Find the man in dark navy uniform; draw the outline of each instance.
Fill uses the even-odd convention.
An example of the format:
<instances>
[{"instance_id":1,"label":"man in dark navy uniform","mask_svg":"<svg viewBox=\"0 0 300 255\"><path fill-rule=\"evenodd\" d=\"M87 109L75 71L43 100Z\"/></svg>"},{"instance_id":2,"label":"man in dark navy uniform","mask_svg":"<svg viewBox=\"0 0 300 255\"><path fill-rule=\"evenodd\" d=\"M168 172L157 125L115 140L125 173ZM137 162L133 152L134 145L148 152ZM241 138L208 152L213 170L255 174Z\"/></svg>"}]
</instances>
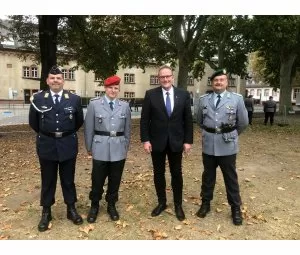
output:
<instances>
[{"instance_id":1,"label":"man in dark navy uniform","mask_svg":"<svg viewBox=\"0 0 300 255\"><path fill-rule=\"evenodd\" d=\"M59 169L60 180L65 203L67 204L67 218L77 225L82 224L82 218L77 212L75 206L77 199L76 190L74 182L76 158L78 151L78 140L76 132L83 124L84 120L80 97L62 89L64 82L63 75L60 69L55 66L50 70L46 81L50 89L47 91L40 91L32 96L29 117L29 125L37 132L36 143L36 147L41 169L41 178L42 184L40 205L43 206L42 216L38 226L38 231L46 231L52 218L51 213L51 207L55 202L55 195L57 179L57 173Z\"/></svg>"}]
</instances>

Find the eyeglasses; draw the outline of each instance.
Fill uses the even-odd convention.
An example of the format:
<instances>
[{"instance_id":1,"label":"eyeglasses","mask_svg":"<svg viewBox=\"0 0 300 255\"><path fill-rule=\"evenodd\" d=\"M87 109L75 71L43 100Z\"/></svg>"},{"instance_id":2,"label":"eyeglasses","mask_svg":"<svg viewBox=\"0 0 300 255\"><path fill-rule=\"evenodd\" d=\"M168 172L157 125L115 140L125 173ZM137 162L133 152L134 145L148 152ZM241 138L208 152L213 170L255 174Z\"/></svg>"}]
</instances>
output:
<instances>
[{"instance_id":1,"label":"eyeglasses","mask_svg":"<svg viewBox=\"0 0 300 255\"><path fill-rule=\"evenodd\" d=\"M174 75L166 75L164 76L160 76L157 78L162 79L168 78L166 79L168 79L172 77Z\"/></svg>"}]
</instances>

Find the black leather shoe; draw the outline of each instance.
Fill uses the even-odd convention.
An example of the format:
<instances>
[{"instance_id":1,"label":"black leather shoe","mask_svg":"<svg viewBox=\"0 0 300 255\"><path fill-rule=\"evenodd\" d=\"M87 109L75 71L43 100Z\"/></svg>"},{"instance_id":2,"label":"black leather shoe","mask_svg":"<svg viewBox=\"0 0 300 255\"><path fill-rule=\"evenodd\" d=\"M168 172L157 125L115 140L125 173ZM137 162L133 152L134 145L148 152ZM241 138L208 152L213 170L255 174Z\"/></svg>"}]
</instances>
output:
<instances>
[{"instance_id":1,"label":"black leather shoe","mask_svg":"<svg viewBox=\"0 0 300 255\"><path fill-rule=\"evenodd\" d=\"M90 223L94 223L96 221L99 209L99 206L91 206L90 210L87 217L87 221Z\"/></svg>"},{"instance_id":2,"label":"black leather shoe","mask_svg":"<svg viewBox=\"0 0 300 255\"><path fill-rule=\"evenodd\" d=\"M185 215L181 205L175 205L175 212L176 216L179 221L183 221L185 219Z\"/></svg>"},{"instance_id":3,"label":"black leather shoe","mask_svg":"<svg viewBox=\"0 0 300 255\"><path fill-rule=\"evenodd\" d=\"M82 217L78 214L76 209L74 205L68 205L67 212L67 218L72 221L75 225L79 225L83 223L83 221Z\"/></svg>"},{"instance_id":4,"label":"black leather shoe","mask_svg":"<svg viewBox=\"0 0 300 255\"><path fill-rule=\"evenodd\" d=\"M167 208L166 204L158 204L153 210L151 214L152 217L156 217L157 216L163 211Z\"/></svg>"},{"instance_id":5,"label":"black leather shoe","mask_svg":"<svg viewBox=\"0 0 300 255\"><path fill-rule=\"evenodd\" d=\"M50 222L52 219L51 213L51 209L49 208L43 208L41 219L38 225L38 230L41 232L43 232L47 230Z\"/></svg>"},{"instance_id":6,"label":"black leather shoe","mask_svg":"<svg viewBox=\"0 0 300 255\"><path fill-rule=\"evenodd\" d=\"M196 214L198 217L202 218L206 217L207 214L210 210L210 204L208 203L202 203L200 208Z\"/></svg>"},{"instance_id":7,"label":"black leather shoe","mask_svg":"<svg viewBox=\"0 0 300 255\"><path fill-rule=\"evenodd\" d=\"M243 220L242 215L240 208L241 207L233 207L231 208L232 214L232 218L234 226L235 225L242 225Z\"/></svg>"},{"instance_id":8,"label":"black leather shoe","mask_svg":"<svg viewBox=\"0 0 300 255\"><path fill-rule=\"evenodd\" d=\"M111 219L111 220L115 221L119 220L119 215L116 209L115 204L112 203L111 205L109 202L107 209L107 211Z\"/></svg>"}]
</instances>

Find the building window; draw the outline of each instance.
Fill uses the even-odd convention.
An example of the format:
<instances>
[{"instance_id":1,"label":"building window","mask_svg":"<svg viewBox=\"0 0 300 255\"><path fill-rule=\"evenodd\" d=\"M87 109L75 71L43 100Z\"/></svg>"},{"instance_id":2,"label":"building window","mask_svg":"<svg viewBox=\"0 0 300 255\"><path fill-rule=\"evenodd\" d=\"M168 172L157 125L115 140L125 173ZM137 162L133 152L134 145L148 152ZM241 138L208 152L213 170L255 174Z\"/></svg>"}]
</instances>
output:
<instances>
[{"instance_id":1,"label":"building window","mask_svg":"<svg viewBox=\"0 0 300 255\"><path fill-rule=\"evenodd\" d=\"M125 73L124 76L124 84L134 84L135 82L135 74L133 74Z\"/></svg>"},{"instance_id":2,"label":"building window","mask_svg":"<svg viewBox=\"0 0 300 255\"><path fill-rule=\"evenodd\" d=\"M95 80L93 81L98 82L98 85L96 86L104 86L104 80L101 78L96 74L95 75Z\"/></svg>"},{"instance_id":3,"label":"building window","mask_svg":"<svg viewBox=\"0 0 300 255\"><path fill-rule=\"evenodd\" d=\"M264 92L264 96L269 96L269 89L265 89Z\"/></svg>"},{"instance_id":4,"label":"building window","mask_svg":"<svg viewBox=\"0 0 300 255\"><path fill-rule=\"evenodd\" d=\"M253 95L253 97L255 93L254 89L250 89L250 95Z\"/></svg>"},{"instance_id":5,"label":"building window","mask_svg":"<svg viewBox=\"0 0 300 255\"><path fill-rule=\"evenodd\" d=\"M293 93L293 99L296 100L298 94L300 94L300 88L294 88Z\"/></svg>"},{"instance_id":6,"label":"building window","mask_svg":"<svg viewBox=\"0 0 300 255\"><path fill-rule=\"evenodd\" d=\"M100 97L104 95L105 93L105 91L95 91L95 97Z\"/></svg>"},{"instance_id":7,"label":"building window","mask_svg":"<svg viewBox=\"0 0 300 255\"><path fill-rule=\"evenodd\" d=\"M38 68L35 66L23 66L23 78L38 78Z\"/></svg>"},{"instance_id":8,"label":"building window","mask_svg":"<svg viewBox=\"0 0 300 255\"><path fill-rule=\"evenodd\" d=\"M193 76L188 76L187 81L187 85L192 86L194 85L194 80Z\"/></svg>"},{"instance_id":9,"label":"building window","mask_svg":"<svg viewBox=\"0 0 300 255\"><path fill-rule=\"evenodd\" d=\"M257 96L261 97L259 96L261 96L261 91L262 93L261 89L257 89Z\"/></svg>"},{"instance_id":10,"label":"building window","mask_svg":"<svg viewBox=\"0 0 300 255\"><path fill-rule=\"evenodd\" d=\"M208 86L212 86L211 82L211 78L209 77L208 76L207 85Z\"/></svg>"},{"instance_id":11,"label":"building window","mask_svg":"<svg viewBox=\"0 0 300 255\"><path fill-rule=\"evenodd\" d=\"M229 81L229 85L228 83L229 87L235 87L236 86L235 81L236 83L236 79L234 78L230 78ZM251 93L251 92L250 91L250 93Z\"/></svg>"},{"instance_id":12,"label":"building window","mask_svg":"<svg viewBox=\"0 0 300 255\"><path fill-rule=\"evenodd\" d=\"M70 69L62 69L63 76L65 80L75 80L75 74L74 70Z\"/></svg>"},{"instance_id":13,"label":"building window","mask_svg":"<svg viewBox=\"0 0 300 255\"><path fill-rule=\"evenodd\" d=\"M272 96L275 97L276 97L278 92L277 92L273 90L272 92Z\"/></svg>"},{"instance_id":14,"label":"building window","mask_svg":"<svg viewBox=\"0 0 300 255\"><path fill-rule=\"evenodd\" d=\"M150 85L159 85L159 79L157 75L150 75Z\"/></svg>"},{"instance_id":15,"label":"building window","mask_svg":"<svg viewBox=\"0 0 300 255\"><path fill-rule=\"evenodd\" d=\"M124 92L124 98L135 98L135 92Z\"/></svg>"},{"instance_id":16,"label":"building window","mask_svg":"<svg viewBox=\"0 0 300 255\"><path fill-rule=\"evenodd\" d=\"M7 68L12 68L12 64L7 64Z\"/></svg>"}]
</instances>

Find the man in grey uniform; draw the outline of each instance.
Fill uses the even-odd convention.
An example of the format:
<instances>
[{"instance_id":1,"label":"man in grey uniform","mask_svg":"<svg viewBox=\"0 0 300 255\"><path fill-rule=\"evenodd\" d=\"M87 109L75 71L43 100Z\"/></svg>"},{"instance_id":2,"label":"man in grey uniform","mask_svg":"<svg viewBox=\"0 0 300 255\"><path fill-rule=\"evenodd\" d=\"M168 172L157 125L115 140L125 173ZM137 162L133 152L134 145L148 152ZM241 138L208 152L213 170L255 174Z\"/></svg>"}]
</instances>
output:
<instances>
[{"instance_id":1,"label":"man in grey uniform","mask_svg":"<svg viewBox=\"0 0 300 255\"><path fill-rule=\"evenodd\" d=\"M198 217L204 218L210 210L210 202L213 198L213 193L216 180L216 168L220 166L224 179L228 201L231 207L233 224L238 225L242 225L242 217L240 208L241 200L239 189L238 178L236 170L236 155L238 151L238 137L248 125L248 117L243 98L241 95L227 91L228 81L227 73L225 69L219 69L211 77L213 93L203 95L199 100L199 107L197 113L197 122L200 126L202 133L202 154L204 169L202 176L201 196L202 204L197 213Z\"/></svg>"},{"instance_id":2,"label":"man in grey uniform","mask_svg":"<svg viewBox=\"0 0 300 255\"><path fill-rule=\"evenodd\" d=\"M119 214L116 209L115 204L118 200L118 193L124 166L130 142L131 122L131 111L128 103L117 98L120 88L120 78L117 76L111 76L104 81L105 91L105 95L99 98L95 98L91 100L87 110L84 127L85 143L88 154L93 156L92 179L92 188L89 197L91 201L91 207L86 220L91 223L95 222L99 211L99 202L104 192L103 188L106 178L108 178L108 186L105 198L108 204L107 211L113 221L119 220Z\"/></svg>"},{"instance_id":3,"label":"man in grey uniform","mask_svg":"<svg viewBox=\"0 0 300 255\"><path fill-rule=\"evenodd\" d=\"M274 101L272 96L270 96L268 102L267 100L264 104L264 114L265 116L264 121L264 125L267 125L268 120L270 117L270 125L273 125L274 121L274 116L276 112L276 102Z\"/></svg>"}]
</instances>

